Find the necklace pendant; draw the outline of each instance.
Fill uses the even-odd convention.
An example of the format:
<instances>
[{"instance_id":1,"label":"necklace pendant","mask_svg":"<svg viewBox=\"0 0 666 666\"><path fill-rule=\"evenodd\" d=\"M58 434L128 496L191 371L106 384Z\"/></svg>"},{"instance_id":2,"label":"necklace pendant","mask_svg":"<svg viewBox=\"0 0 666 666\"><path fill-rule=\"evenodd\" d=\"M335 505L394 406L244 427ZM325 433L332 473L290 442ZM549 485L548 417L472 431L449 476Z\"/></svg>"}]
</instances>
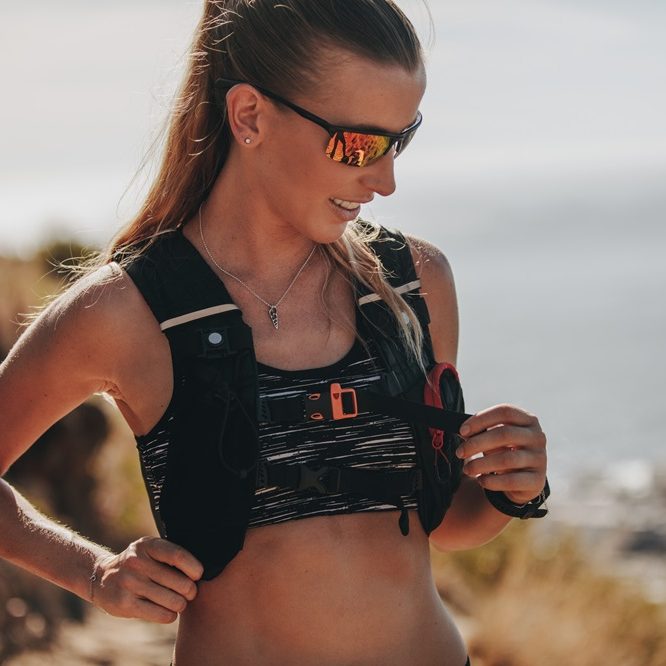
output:
<instances>
[{"instance_id":1,"label":"necklace pendant","mask_svg":"<svg viewBox=\"0 0 666 666\"><path fill-rule=\"evenodd\" d=\"M268 313L271 320L276 331L279 327L279 322L278 317L277 306L270 306L268 310Z\"/></svg>"}]
</instances>

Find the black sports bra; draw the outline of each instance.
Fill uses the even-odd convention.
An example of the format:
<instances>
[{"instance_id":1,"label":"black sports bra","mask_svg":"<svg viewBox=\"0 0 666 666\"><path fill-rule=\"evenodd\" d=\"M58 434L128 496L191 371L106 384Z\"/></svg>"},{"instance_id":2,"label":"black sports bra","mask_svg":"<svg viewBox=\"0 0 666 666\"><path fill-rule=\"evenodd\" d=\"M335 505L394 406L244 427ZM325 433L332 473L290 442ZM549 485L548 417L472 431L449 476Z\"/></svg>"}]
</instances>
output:
<instances>
[{"instance_id":1,"label":"black sports bra","mask_svg":"<svg viewBox=\"0 0 666 666\"><path fill-rule=\"evenodd\" d=\"M260 461L287 464L327 465L373 469L408 469L416 466L416 450L412 432L408 423L391 417L374 414L360 414L357 418L338 422L261 425L259 431ZM249 528L314 516L390 510L396 512L396 506L351 493L322 495L312 491L299 491L291 488L265 487L256 490L250 516ZM258 363L260 397L285 397L297 395L324 381L343 381L346 387L368 386L379 380L378 358L365 350L362 343L357 339L349 352L337 362L325 367L294 371L282 370ZM417 509L416 493L402 498L407 509Z\"/></svg>"}]
</instances>

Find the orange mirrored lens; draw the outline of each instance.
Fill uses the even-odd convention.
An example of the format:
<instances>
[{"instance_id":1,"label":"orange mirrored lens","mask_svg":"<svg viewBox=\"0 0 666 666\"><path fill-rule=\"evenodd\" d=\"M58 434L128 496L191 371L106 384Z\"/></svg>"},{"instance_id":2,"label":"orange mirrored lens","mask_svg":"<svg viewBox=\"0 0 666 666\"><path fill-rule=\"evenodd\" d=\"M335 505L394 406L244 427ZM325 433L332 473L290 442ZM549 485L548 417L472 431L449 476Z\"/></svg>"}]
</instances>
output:
<instances>
[{"instance_id":1,"label":"orange mirrored lens","mask_svg":"<svg viewBox=\"0 0 666 666\"><path fill-rule=\"evenodd\" d=\"M338 131L331 137L325 153L330 159L347 165L363 167L374 161L387 153L391 142L390 138L385 136L343 131Z\"/></svg>"}]
</instances>

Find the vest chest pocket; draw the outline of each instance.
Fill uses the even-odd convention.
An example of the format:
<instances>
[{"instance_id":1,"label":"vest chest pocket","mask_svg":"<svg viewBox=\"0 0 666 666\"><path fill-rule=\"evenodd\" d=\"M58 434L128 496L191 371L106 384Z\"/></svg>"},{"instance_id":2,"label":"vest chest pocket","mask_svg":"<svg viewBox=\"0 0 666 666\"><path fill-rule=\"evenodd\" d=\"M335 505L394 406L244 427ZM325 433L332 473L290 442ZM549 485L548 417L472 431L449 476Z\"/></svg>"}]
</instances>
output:
<instances>
[{"instance_id":1,"label":"vest chest pocket","mask_svg":"<svg viewBox=\"0 0 666 666\"><path fill-rule=\"evenodd\" d=\"M252 346L237 344L242 335L231 327L208 325L203 326L180 327L170 342L180 350L177 383L179 393L174 418L173 434L167 457L167 470L160 510L167 528L167 537L185 547L205 562L214 562L232 542L237 550L241 548L254 491L256 464L258 454L256 364Z\"/></svg>"}]
</instances>

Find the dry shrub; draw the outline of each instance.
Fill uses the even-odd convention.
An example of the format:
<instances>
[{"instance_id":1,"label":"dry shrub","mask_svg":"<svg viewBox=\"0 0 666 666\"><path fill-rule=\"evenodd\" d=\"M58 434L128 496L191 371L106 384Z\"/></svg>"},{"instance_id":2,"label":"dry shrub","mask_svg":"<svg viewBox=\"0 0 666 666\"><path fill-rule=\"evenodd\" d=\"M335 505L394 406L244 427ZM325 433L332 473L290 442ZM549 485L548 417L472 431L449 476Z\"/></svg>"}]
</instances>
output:
<instances>
[{"instance_id":1,"label":"dry shrub","mask_svg":"<svg viewBox=\"0 0 666 666\"><path fill-rule=\"evenodd\" d=\"M28 262L0 257L0 361L17 338L21 329L19 313L26 313L32 307L43 299L52 285L50 281L41 279L43 274L37 262Z\"/></svg>"},{"instance_id":2,"label":"dry shrub","mask_svg":"<svg viewBox=\"0 0 666 666\"><path fill-rule=\"evenodd\" d=\"M62 241L55 241L42 250L31 260L0 256L0 360L4 357L15 341L32 315L53 296L61 291L75 275L76 267L92 253L79 244Z\"/></svg>"},{"instance_id":3,"label":"dry shrub","mask_svg":"<svg viewBox=\"0 0 666 666\"><path fill-rule=\"evenodd\" d=\"M476 550L450 554L432 553L436 580L441 580L445 591L447 578L464 582L473 601L457 611L469 613L469 645L471 655L483 666L562 666L664 666L666 662L666 608L648 601L636 590L600 570L591 553L583 556L573 533L535 532L525 524L516 522L493 542ZM449 602L456 608L455 596Z\"/></svg>"}]
</instances>

